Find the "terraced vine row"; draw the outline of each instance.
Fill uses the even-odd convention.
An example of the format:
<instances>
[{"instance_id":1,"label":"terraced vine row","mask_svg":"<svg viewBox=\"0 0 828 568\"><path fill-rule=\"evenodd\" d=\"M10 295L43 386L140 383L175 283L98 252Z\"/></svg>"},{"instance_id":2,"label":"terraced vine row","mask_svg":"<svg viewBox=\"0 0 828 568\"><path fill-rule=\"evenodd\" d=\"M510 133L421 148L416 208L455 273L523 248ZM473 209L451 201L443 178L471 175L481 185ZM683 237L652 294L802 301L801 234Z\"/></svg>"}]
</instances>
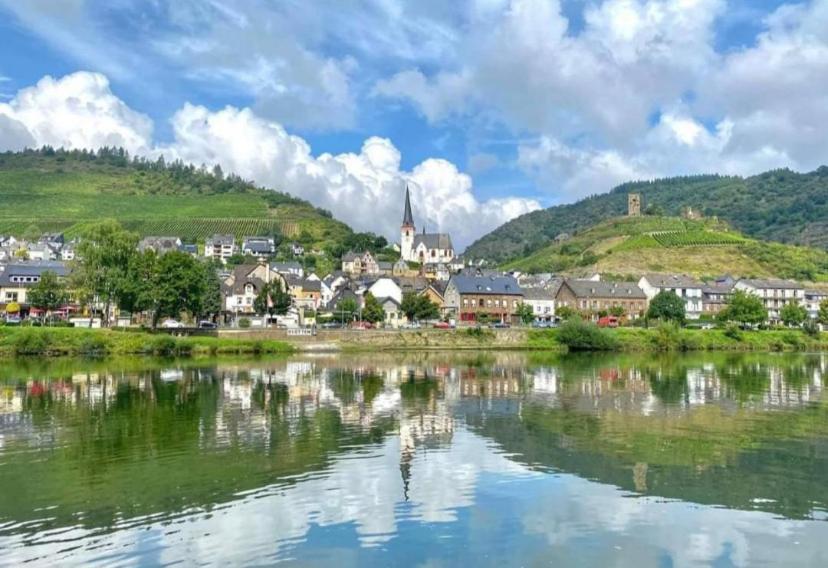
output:
<instances>
[{"instance_id":1,"label":"terraced vine row","mask_svg":"<svg viewBox=\"0 0 828 568\"><path fill-rule=\"evenodd\" d=\"M661 245L665 247L709 246L735 245L744 242L742 238L735 236L723 233L704 231L687 231L685 232L667 232L652 234L653 238Z\"/></svg>"}]
</instances>

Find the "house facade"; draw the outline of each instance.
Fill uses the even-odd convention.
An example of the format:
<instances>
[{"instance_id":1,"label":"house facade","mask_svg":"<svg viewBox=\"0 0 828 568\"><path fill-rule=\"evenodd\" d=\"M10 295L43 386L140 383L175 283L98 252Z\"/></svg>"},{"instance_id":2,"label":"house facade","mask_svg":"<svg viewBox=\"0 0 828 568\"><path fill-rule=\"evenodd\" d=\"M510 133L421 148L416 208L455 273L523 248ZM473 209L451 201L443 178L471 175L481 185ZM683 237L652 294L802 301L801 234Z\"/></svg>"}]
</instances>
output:
<instances>
[{"instance_id":1,"label":"house facade","mask_svg":"<svg viewBox=\"0 0 828 568\"><path fill-rule=\"evenodd\" d=\"M19 262L6 265L0 274L0 302L4 306L15 304L25 308L28 304L28 291L39 283L44 272L53 272L60 279L68 278L69 268L63 262Z\"/></svg>"},{"instance_id":2,"label":"house facade","mask_svg":"<svg viewBox=\"0 0 828 568\"><path fill-rule=\"evenodd\" d=\"M639 281L638 285L647 297L649 303L657 294L663 291L672 292L682 299L685 305L685 312L687 319L698 319L703 312L703 293L704 283L686 275L652 274L645 274Z\"/></svg>"},{"instance_id":3,"label":"house facade","mask_svg":"<svg viewBox=\"0 0 828 568\"><path fill-rule=\"evenodd\" d=\"M266 258L275 253L275 239L272 237L265 237L249 236L244 238L242 244L242 254L253 256L259 258Z\"/></svg>"},{"instance_id":4,"label":"house facade","mask_svg":"<svg viewBox=\"0 0 828 568\"><path fill-rule=\"evenodd\" d=\"M809 318L816 320L819 316L820 305L823 301L828 300L828 291L822 290L809 289L805 290L804 299L805 306L808 312Z\"/></svg>"},{"instance_id":5,"label":"house facade","mask_svg":"<svg viewBox=\"0 0 828 568\"><path fill-rule=\"evenodd\" d=\"M780 316L781 310L788 303L805 304L805 290L803 286L795 281L776 279L740 279L735 284L735 289L758 296L762 301L768 313L768 321L775 324L781 320Z\"/></svg>"},{"instance_id":6,"label":"house facade","mask_svg":"<svg viewBox=\"0 0 828 568\"><path fill-rule=\"evenodd\" d=\"M515 319L515 315L520 304L523 300L523 293L516 279L510 276L482 276L459 274L454 276L449 280L444 296L445 310L447 314L455 316L460 322L469 323L479 322L483 316L491 321L498 321L504 323L512 323Z\"/></svg>"},{"instance_id":7,"label":"house facade","mask_svg":"<svg viewBox=\"0 0 828 568\"><path fill-rule=\"evenodd\" d=\"M224 308L225 312L238 315L250 315L255 313L254 303L257 296L268 283L279 281L284 290L288 290L287 284L283 276L270 270L269 266L265 264L259 264L253 265L249 264L235 267L228 277L222 283L222 294L224 301Z\"/></svg>"},{"instance_id":8,"label":"house facade","mask_svg":"<svg viewBox=\"0 0 828 568\"><path fill-rule=\"evenodd\" d=\"M561 285L555 297L556 311L565 306L597 320L599 312L606 311L614 307L620 306L629 318L636 319L644 314L648 305L647 296L637 284L626 282L607 282L592 280L565 279Z\"/></svg>"},{"instance_id":9,"label":"house facade","mask_svg":"<svg viewBox=\"0 0 828 568\"><path fill-rule=\"evenodd\" d=\"M342 256L342 272L353 276L357 276L365 274L370 275L376 275L380 272L378 263L370 251L366 251L359 253L350 251Z\"/></svg>"},{"instance_id":10,"label":"house facade","mask_svg":"<svg viewBox=\"0 0 828 568\"><path fill-rule=\"evenodd\" d=\"M163 254L168 252L180 250L183 248L183 244L180 238L172 236L149 236L139 240L138 248L139 252L144 252L148 250L152 250L157 254Z\"/></svg>"},{"instance_id":11,"label":"house facade","mask_svg":"<svg viewBox=\"0 0 828 568\"><path fill-rule=\"evenodd\" d=\"M217 259L224 263L226 262L228 258L236 254L238 251L234 235L224 235L216 234L209 238L205 241L204 256L210 258Z\"/></svg>"},{"instance_id":12,"label":"house facade","mask_svg":"<svg viewBox=\"0 0 828 568\"><path fill-rule=\"evenodd\" d=\"M548 289L544 287L523 287L522 289L524 294L523 303L531 307L535 322L541 322L548 323L554 321L555 317L555 296L558 288Z\"/></svg>"}]
</instances>

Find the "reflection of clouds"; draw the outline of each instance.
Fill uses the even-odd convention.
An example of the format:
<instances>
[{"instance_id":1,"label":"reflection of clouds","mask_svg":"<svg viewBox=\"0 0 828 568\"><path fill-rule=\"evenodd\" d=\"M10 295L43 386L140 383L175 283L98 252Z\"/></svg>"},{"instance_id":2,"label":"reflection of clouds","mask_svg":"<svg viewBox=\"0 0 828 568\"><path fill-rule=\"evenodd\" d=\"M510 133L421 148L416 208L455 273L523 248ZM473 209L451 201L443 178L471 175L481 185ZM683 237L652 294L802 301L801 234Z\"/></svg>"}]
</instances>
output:
<instances>
[{"instance_id":1,"label":"reflection of clouds","mask_svg":"<svg viewBox=\"0 0 828 568\"><path fill-rule=\"evenodd\" d=\"M735 566L773 565L798 566L824 566L828 559L825 544L826 529L824 523L807 521L782 521L766 513L729 510L680 502L666 502L653 498L635 498L612 486L596 484L573 476L563 476L559 482L550 483L536 498L526 500L527 507L521 520L526 533L542 535L551 547L549 557L554 558L567 547L578 546L591 551L589 564L600 566L707 566L724 556Z\"/></svg>"}]
</instances>

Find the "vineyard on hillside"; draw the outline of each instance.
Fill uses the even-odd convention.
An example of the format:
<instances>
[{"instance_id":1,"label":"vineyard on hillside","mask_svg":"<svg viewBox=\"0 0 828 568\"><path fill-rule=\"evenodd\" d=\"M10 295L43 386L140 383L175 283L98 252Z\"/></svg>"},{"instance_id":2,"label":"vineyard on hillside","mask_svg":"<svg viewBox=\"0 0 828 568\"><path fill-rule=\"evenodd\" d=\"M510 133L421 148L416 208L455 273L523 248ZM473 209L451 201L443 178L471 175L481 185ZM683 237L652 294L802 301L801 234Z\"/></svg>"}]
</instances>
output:
<instances>
[{"instance_id":1,"label":"vineyard on hillside","mask_svg":"<svg viewBox=\"0 0 828 568\"><path fill-rule=\"evenodd\" d=\"M721 232L701 231L685 231L681 232L666 232L653 234L652 237L661 245L665 247L709 246L718 246L737 245L743 243L744 239L739 236Z\"/></svg>"}]
</instances>

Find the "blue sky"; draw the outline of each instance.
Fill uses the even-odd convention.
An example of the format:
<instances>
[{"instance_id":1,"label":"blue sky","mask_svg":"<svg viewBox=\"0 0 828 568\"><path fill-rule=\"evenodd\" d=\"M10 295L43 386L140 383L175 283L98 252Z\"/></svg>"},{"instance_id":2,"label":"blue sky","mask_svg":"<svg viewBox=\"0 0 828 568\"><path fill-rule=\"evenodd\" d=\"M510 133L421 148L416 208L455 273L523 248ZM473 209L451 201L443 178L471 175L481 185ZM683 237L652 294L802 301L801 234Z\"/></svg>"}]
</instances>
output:
<instances>
[{"instance_id":1,"label":"blue sky","mask_svg":"<svg viewBox=\"0 0 828 568\"><path fill-rule=\"evenodd\" d=\"M402 186L412 184L416 216L430 227L451 231L462 246L511 217L537 207L569 202L632 179L705 172L749 174L775 167L811 169L825 162L828 111L828 0L789 3L773 0L487 0L398 2L394 0L243 1L228 3L190 0L145 2L81 0L20 2L0 0L0 149L15 149L27 144L92 145L119 140L132 151L221 165L257 181L310 199L358 228L395 235ZM379 215L366 217L364 209L369 203Z\"/></svg>"}]
</instances>

